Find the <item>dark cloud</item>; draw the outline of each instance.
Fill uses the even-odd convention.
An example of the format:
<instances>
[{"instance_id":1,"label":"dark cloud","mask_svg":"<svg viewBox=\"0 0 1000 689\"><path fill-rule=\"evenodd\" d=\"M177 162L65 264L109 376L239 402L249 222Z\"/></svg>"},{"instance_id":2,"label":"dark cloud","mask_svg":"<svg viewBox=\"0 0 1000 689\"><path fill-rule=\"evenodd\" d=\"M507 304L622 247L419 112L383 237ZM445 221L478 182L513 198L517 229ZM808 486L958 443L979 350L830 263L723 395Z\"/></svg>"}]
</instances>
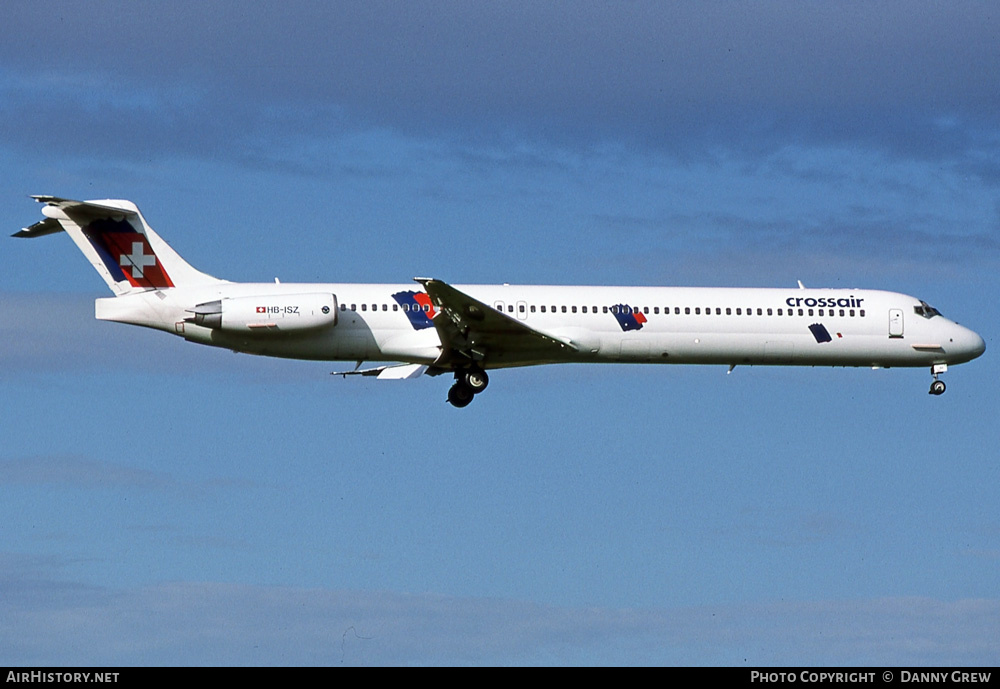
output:
<instances>
[{"instance_id":1,"label":"dark cloud","mask_svg":"<svg viewBox=\"0 0 1000 689\"><path fill-rule=\"evenodd\" d=\"M682 153L719 143L753 152L785 142L853 142L913 155L951 155L984 142L997 129L999 56L994 46L1000 17L987 3L857 3L830 5L794 2L685 4L629 3L302 2L258 4L180 2L167 4L106 3L86 7L71 2L50 4L42 17L31 2L7 6L0 55L8 75L38 83L55 75L84 74L92 83L57 106L40 99L8 99L9 121L42 137L42 124L66 121L63 109L84 110L77 119L80 137L112 131L130 145L252 156L265 131L279 137L333 136L349 127L385 128L420 137L450 134L497 142L512 136L576 146L611 140L631 142Z\"/></svg>"}]
</instances>

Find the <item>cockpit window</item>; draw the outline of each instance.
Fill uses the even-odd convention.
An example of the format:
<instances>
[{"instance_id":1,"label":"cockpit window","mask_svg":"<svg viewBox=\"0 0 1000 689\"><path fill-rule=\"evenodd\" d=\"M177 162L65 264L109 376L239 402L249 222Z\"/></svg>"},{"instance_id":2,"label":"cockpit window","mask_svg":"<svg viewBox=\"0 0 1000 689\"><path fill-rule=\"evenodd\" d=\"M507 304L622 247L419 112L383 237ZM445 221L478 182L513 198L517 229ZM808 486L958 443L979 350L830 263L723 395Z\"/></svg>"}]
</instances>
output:
<instances>
[{"instance_id":1,"label":"cockpit window","mask_svg":"<svg viewBox=\"0 0 1000 689\"><path fill-rule=\"evenodd\" d=\"M928 319L941 315L939 311L922 300L919 305L914 306L914 310L916 314Z\"/></svg>"}]
</instances>

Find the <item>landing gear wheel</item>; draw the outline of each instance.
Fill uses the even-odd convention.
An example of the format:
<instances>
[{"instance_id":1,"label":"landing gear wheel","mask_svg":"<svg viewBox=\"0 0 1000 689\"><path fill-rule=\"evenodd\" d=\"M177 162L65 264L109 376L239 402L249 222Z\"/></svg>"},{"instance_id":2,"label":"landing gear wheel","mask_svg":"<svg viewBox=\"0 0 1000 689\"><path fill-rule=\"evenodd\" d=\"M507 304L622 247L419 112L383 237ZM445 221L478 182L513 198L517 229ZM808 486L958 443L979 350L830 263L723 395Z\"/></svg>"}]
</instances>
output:
<instances>
[{"instance_id":1,"label":"landing gear wheel","mask_svg":"<svg viewBox=\"0 0 1000 689\"><path fill-rule=\"evenodd\" d=\"M465 372L462 378L462 382L470 388L474 394L479 394L485 390L489 383L489 377L485 371L478 369L472 369Z\"/></svg>"},{"instance_id":2,"label":"landing gear wheel","mask_svg":"<svg viewBox=\"0 0 1000 689\"><path fill-rule=\"evenodd\" d=\"M462 408L468 405L473 400L475 393L466 383L459 381L454 384L450 389L448 395L448 402L457 408Z\"/></svg>"},{"instance_id":3,"label":"landing gear wheel","mask_svg":"<svg viewBox=\"0 0 1000 689\"><path fill-rule=\"evenodd\" d=\"M929 394L937 395L941 395L945 392L946 386L944 382L940 380L934 380L930 387Z\"/></svg>"}]
</instances>

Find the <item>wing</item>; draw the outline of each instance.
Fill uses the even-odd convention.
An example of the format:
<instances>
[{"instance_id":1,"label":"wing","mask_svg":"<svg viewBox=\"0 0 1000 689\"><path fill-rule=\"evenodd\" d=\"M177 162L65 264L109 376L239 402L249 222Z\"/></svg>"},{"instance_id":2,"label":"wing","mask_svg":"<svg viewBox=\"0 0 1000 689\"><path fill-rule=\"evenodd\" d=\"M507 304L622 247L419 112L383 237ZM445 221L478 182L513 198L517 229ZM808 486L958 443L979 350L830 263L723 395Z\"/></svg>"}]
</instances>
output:
<instances>
[{"instance_id":1,"label":"wing","mask_svg":"<svg viewBox=\"0 0 1000 689\"><path fill-rule=\"evenodd\" d=\"M442 342L442 355L435 365L445 365L451 363L475 362L487 367L564 360L577 351L577 347L567 340L540 331L504 314L440 280L429 278L414 278L423 286L430 298L435 310L432 320Z\"/></svg>"}]
</instances>

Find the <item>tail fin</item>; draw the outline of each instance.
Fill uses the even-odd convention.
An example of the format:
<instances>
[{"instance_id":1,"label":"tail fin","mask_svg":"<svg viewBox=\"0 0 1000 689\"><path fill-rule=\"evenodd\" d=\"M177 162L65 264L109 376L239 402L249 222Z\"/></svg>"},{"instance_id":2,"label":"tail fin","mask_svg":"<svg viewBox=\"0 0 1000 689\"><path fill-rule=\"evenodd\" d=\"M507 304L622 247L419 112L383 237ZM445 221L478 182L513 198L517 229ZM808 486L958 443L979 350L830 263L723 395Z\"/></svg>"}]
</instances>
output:
<instances>
[{"instance_id":1,"label":"tail fin","mask_svg":"<svg viewBox=\"0 0 1000 689\"><path fill-rule=\"evenodd\" d=\"M117 296L139 291L222 282L193 268L150 228L133 202L122 200L76 201L49 196L32 196L39 202L45 204L42 210L45 219L12 235L16 237L32 238L65 230Z\"/></svg>"}]
</instances>

